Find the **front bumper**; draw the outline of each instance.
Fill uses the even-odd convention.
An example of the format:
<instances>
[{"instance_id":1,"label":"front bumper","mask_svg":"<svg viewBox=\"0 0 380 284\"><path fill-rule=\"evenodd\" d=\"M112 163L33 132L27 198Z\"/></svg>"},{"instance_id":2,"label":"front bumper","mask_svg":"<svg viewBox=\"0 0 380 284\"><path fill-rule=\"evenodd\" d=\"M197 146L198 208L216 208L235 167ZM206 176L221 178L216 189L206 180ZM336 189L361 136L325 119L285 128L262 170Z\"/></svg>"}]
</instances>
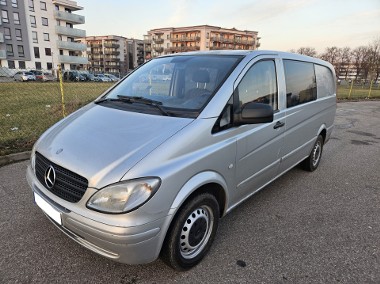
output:
<instances>
[{"instance_id":1,"label":"front bumper","mask_svg":"<svg viewBox=\"0 0 380 284\"><path fill-rule=\"evenodd\" d=\"M170 215L142 224L124 227L119 225L109 224L91 219L75 212L75 206L80 206L72 203L68 205L65 201L60 202L58 197L51 193L39 182L30 166L27 168L27 180L34 193L38 195L53 208L60 213L62 226L57 223L44 212L57 227L68 236L75 241L88 249L101 255L119 262L130 264L141 264L154 261L158 257L170 220ZM109 218L116 217L110 213ZM103 219L107 214L103 214ZM83 212L83 210L77 210Z\"/></svg>"}]
</instances>

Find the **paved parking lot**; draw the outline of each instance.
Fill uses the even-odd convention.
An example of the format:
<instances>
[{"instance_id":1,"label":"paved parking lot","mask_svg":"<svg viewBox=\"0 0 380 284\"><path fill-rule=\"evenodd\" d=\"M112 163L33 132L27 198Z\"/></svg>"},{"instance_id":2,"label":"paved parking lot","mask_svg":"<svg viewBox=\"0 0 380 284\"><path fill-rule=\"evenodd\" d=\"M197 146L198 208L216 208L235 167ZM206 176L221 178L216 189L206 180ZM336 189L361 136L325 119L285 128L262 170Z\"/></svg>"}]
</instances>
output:
<instances>
[{"instance_id":1,"label":"paved parking lot","mask_svg":"<svg viewBox=\"0 0 380 284\"><path fill-rule=\"evenodd\" d=\"M160 260L147 265L131 266L115 263L88 251L69 239L53 226L33 203L32 194L25 179L26 162L5 166L0 169L0 283L234 283L380 283L380 100L338 104L337 115L332 139L325 147L321 163L317 171L310 173L295 168L241 205L222 220L215 242L208 256L196 267L188 272L178 273L165 266Z\"/></svg>"}]
</instances>

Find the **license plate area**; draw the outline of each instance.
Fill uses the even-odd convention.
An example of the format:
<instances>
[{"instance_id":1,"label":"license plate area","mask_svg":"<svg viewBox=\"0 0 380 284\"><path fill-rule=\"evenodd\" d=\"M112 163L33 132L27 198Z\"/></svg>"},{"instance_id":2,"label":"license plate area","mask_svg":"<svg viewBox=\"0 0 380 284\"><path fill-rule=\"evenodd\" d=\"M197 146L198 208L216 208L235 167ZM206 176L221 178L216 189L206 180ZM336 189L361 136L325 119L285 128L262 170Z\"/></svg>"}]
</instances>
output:
<instances>
[{"instance_id":1,"label":"license plate area","mask_svg":"<svg viewBox=\"0 0 380 284\"><path fill-rule=\"evenodd\" d=\"M34 193L34 198L36 203L41 210L57 223L60 225L62 225L61 217L61 213L58 211L41 197L36 193Z\"/></svg>"}]
</instances>

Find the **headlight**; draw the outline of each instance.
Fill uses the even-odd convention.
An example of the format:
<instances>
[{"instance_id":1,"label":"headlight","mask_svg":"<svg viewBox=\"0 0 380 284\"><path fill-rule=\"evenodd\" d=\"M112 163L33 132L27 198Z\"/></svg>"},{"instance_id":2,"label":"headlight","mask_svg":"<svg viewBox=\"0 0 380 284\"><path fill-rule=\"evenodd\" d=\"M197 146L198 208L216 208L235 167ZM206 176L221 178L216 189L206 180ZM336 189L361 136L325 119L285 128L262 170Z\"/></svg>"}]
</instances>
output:
<instances>
[{"instance_id":1,"label":"headlight","mask_svg":"<svg viewBox=\"0 0 380 284\"><path fill-rule=\"evenodd\" d=\"M89 200L87 203L88 208L107 213L125 213L136 209L150 199L160 186L161 182L160 178L143 178L145 179L140 179L121 182L104 188L95 193Z\"/></svg>"}]
</instances>

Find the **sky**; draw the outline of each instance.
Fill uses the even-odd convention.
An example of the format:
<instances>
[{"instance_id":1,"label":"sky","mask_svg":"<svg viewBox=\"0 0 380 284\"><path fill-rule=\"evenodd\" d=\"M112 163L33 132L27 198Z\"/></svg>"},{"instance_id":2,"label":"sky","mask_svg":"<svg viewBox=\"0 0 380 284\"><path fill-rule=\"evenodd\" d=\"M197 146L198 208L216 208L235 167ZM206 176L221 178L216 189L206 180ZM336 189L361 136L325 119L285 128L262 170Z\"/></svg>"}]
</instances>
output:
<instances>
[{"instance_id":1,"label":"sky","mask_svg":"<svg viewBox=\"0 0 380 284\"><path fill-rule=\"evenodd\" d=\"M326 47L349 47L353 48L363 45L367 45L375 40L380 39L380 0L238 0L145 0L141 1L121 0L76 0L79 5L85 9L76 13L86 16L86 24L76 27L86 30L87 36L100 35L118 35L130 38L143 39L143 35L149 30L158 28L191 26L204 24L226 28L257 31L261 44L260 49L287 51L301 47L314 47L319 54L324 51Z\"/></svg>"}]
</instances>

